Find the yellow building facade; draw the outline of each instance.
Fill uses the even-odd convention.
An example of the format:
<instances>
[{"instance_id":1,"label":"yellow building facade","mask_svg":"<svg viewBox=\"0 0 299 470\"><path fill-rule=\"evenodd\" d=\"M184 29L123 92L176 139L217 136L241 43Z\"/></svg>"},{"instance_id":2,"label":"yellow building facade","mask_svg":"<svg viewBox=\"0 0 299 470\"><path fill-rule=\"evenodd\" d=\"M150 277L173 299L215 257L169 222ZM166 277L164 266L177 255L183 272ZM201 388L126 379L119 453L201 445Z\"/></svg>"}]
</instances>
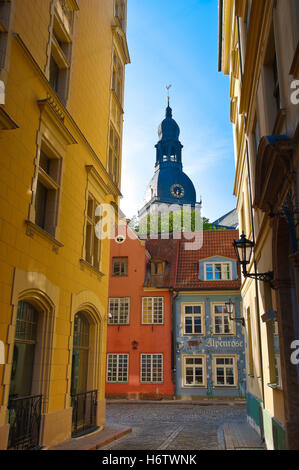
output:
<instances>
[{"instance_id":1,"label":"yellow building facade","mask_svg":"<svg viewBox=\"0 0 299 470\"><path fill-rule=\"evenodd\" d=\"M100 220L96 215L96 207L102 203L118 206L120 196L121 154L125 65L130 62L126 38L126 0L9 0L0 2L0 81L5 98L0 105L0 343L5 349L4 364L0 365L0 449L22 449L53 445L105 425L105 365L110 241L96 236Z\"/></svg>"},{"instance_id":2,"label":"yellow building facade","mask_svg":"<svg viewBox=\"0 0 299 470\"><path fill-rule=\"evenodd\" d=\"M252 260L246 271L254 277L244 277L241 291L246 325L247 389L247 414L249 423L257 430L265 441L268 449L299 449L299 374L296 350L299 344L298 297L299 290L298 253L299 226L298 222L299 116L299 5L297 0L219 0L219 70L230 77L231 120L233 127L236 174L234 188L241 231L255 244ZM256 280L254 275L267 273L266 281Z\"/></svg>"}]
</instances>

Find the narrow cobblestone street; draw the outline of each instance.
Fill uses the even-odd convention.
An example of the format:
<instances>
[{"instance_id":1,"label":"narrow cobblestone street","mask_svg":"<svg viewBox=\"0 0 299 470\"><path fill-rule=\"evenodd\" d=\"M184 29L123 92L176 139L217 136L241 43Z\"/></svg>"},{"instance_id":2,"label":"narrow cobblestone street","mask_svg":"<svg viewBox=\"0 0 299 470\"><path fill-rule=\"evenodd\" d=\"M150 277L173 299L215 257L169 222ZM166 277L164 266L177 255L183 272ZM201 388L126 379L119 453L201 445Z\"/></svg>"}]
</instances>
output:
<instances>
[{"instance_id":1,"label":"narrow cobblestone street","mask_svg":"<svg viewBox=\"0 0 299 470\"><path fill-rule=\"evenodd\" d=\"M147 403L143 404L107 404L107 423L115 423L128 425L132 427L133 432L99 450L219 450L223 449L222 427L225 422L244 423L246 419L246 409L244 405L210 405L206 406L194 404L157 404Z\"/></svg>"}]
</instances>

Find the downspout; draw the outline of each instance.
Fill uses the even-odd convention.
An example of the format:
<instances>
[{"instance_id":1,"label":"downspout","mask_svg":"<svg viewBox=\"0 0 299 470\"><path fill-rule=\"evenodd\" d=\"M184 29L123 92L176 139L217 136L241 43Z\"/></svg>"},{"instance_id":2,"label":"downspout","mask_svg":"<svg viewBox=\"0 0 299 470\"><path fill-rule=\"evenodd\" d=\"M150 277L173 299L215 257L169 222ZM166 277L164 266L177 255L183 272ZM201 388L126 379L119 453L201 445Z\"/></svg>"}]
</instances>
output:
<instances>
[{"instance_id":1,"label":"downspout","mask_svg":"<svg viewBox=\"0 0 299 470\"><path fill-rule=\"evenodd\" d=\"M258 281L259 280L255 279L256 306L256 319L258 336L259 352L260 364L261 370L262 392L262 397L263 407L265 407L264 386L263 362L262 351L261 329L260 324L260 308L258 290ZM248 142L248 138L246 138L246 156L248 175L248 190L250 202L250 215L252 231L252 237L254 244L256 239L255 236L255 232L253 212L253 200L252 196L251 173L251 169L249 155ZM240 17L237 17L238 40L239 58L240 63L241 85L243 81L243 66L241 46L240 27ZM255 255L255 251L253 249L253 253L254 269L257 273L257 264ZM246 128L247 121L247 117L248 116L244 115L244 122Z\"/></svg>"},{"instance_id":2,"label":"downspout","mask_svg":"<svg viewBox=\"0 0 299 470\"><path fill-rule=\"evenodd\" d=\"M177 277L177 271L179 255L179 238L177 241L177 247L176 260L175 271L174 286L170 288L171 304L171 360L172 380L175 385L176 382L176 325L175 304L175 300L179 293L175 290Z\"/></svg>"}]
</instances>

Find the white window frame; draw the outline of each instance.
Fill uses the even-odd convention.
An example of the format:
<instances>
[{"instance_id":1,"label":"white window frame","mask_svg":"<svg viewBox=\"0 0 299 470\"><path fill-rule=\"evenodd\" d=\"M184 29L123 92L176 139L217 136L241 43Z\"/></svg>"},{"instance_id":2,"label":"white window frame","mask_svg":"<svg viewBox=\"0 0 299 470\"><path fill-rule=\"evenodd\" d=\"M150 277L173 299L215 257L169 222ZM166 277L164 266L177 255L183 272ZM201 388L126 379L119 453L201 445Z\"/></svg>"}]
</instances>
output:
<instances>
[{"instance_id":1,"label":"white window frame","mask_svg":"<svg viewBox=\"0 0 299 470\"><path fill-rule=\"evenodd\" d=\"M232 262L228 261L223 261L215 262L217 261L212 261L210 262L208 261L204 263L204 280L207 281L231 281L233 280L232 275ZM213 279L208 279L207 276L207 266L212 264L213 268ZM215 266L217 265L221 265L221 279L216 279L215 276ZM224 268L225 264L229 266L229 279L227 279L223 278L224 273L226 272Z\"/></svg>"},{"instance_id":2,"label":"white window frame","mask_svg":"<svg viewBox=\"0 0 299 470\"><path fill-rule=\"evenodd\" d=\"M235 355L229 355L221 354L219 355L214 355L212 356L213 368L213 387L216 388L237 388L238 384L238 377L237 360L237 356ZM218 365L218 366L223 368L224 370L224 375L225 383L223 384L218 384L217 382L217 362L216 364L217 359L233 359L233 364L224 364ZM228 369L229 368L233 368L234 378L234 384L228 384L226 379L227 379L226 369Z\"/></svg>"},{"instance_id":3,"label":"white window frame","mask_svg":"<svg viewBox=\"0 0 299 470\"><path fill-rule=\"evenodd\" d=\"M182 336L201 336L205 335L205 304L201 302L188 302L186 303L182 303L181 306L181 332ZM194 318L192 317L198 316L202 317L201 318L201 333L191 332L193 333L187 333L185 330L185 318L188 316L193 318L192 325L192 331L194 328ZM186 307L197 307L198 305L201 309L201 313L200 314L196 313L186 313Z\"/></svg>"},{"instance_id":4,"label":"white window frame","mask_svg":"<svg viewBox=\"0 0 299 470\"><path fill-rule=\"evenodd\" d=\"M149 297L142 297L142 324L145 325L163 325L164 323L164 297L162 296L153 296ZM162 320L158 322L156 321L154 321L154 308L155 300L159 300L157 299L162 300L162 309L161 314ZM151 300L152 306L152 316L151 321L144 321L144 313L145 315L144 308L144 303L146 299L147 301Z\"/></svg>"},{"instance_id":5,"label":"white window frame","mask_svg":"<svg viewBox=\"0 0 299 470\"><path fill-rule=\"evenodd\" d=\"M111 325L128 325L130 322L130 298L128 297L111 297L109 298L108 319L108 324ZM113 316L110 310L111 309L111 305L113 301L118 303L117 322L113 322ZM126 321L121 321L121 316L122 318L123 314L121 311L121 308L123 305L127 305L127 317Z\"/></svg>"},{"instance_id":6,"label":"white window frame","mask_svg":"<svg viewBox=\"0 0 299 470\"><path fill-rule=\"evenodd\" d=\"M140 356L140 383L161 384L163 383L164 371L164 357L163 353L142 353ZM161 358L161 369L160 374L161 376L161 380L153 380L153 363L154 357L158 357L160 356ZM142 366L143 364L143 357L145 357L146 356L150 356L150 362L151 360L150 367L150 373L151 379L149 380L143 380L143 372L144 370ZM146 372L145 370L145 375L147 375Z\"/></svg>"},{"instance_id":7,"label":"white window frame","mask_svg":"<svg viewBox=\"0 0 299 470\"><path fill-rule=\"evenodd\" d=\"M206 388L207 386L207 382L206 361L206 355L182 355L182 388ZM197 384L193 382L192 384L187 384L186 377L186 370L188 367L193 369L197 368L196 367L196 364L189 365L185 364L187 359L200 359L202 360L202 364L198 366L197 367L201 367L202 368L202 372L203 380L202 384ZM194 373L193 375L193 381L194 379Z\"/></svg>"},{"instance_id":8,"label":"white window frame","mask_svg":"<svg viewBox=\"0 0 299 470\"><path fill-rule=\"evenodd\" d=\"M215 309L217 306L221 306L225 308L225 303L224 301L222 302L212 302L211 305L211 313L212 323L213 335L216 336L235 336L236 333L235 322L229 319L230 314L226 312L222 313L217 313L216 314ZM224 330L224 317L227 317L230 325L230 332L226 333L223 331L219 333L216 332L216 316L222 317L222 330ZM234 304L234 308L232 316L235 316L235 306Z\"/></svg>"},{"instance_id":9,"label":"white window frame","mask_svg":"<svg viewBox=\"0 0 299 470\"><path fill-rule=\"evenodd\" d=\"M128 383L129 379L129 354L127 353L107 353L107 361L106 382L109 383ZM126 356L127 358L126 380L119 380L120 372L119 366L120 364L120 357L122 356ZM116 373L117 379L115 380L109 380L109 358L111 357L116 358Z\"/></svg>"}]
</instances>

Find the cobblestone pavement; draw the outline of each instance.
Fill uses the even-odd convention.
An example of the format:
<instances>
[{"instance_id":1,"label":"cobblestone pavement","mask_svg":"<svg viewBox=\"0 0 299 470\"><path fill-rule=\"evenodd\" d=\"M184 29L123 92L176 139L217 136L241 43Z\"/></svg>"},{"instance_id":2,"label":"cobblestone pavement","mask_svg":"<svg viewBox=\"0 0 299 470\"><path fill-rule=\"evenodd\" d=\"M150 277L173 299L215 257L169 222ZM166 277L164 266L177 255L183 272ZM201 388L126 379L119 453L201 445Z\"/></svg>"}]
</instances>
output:
<instances>
[{"instance_id":1,"label":"cobblestone pavement","mask_svg":"<svg viewBox=\"0 0 299 470\"><path fill-rule=\"evenodd\" d=\"M132 427L132 433L100 449L101 450L204 450L219 450L223 448L223 442L221 432L221 426L226 422L246 422L246 407L241 405L234 406L214 405L205 406L194 404L146 404L107 404L106 419L108 423L126 424Z\"/></svg>"}]
</instances>

